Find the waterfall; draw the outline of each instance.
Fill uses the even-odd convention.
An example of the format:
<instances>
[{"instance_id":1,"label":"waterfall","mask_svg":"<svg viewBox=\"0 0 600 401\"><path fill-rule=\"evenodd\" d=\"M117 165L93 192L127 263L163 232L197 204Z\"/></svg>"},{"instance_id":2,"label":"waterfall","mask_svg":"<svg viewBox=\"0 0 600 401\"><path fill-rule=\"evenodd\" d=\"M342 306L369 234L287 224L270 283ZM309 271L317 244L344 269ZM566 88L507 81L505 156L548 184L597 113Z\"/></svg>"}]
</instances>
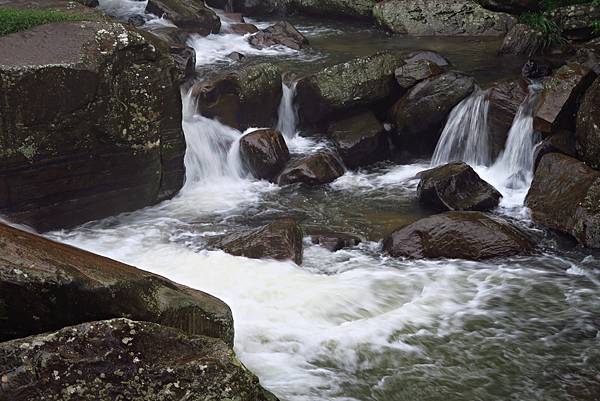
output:
<instances>
[{"instance_id":1,"label":"waterfall","mask_svg":"<svg viewBox=\"0 0 600 401\"><path fill-rule=\"evenodd\" d=\"M457 105L450 114L448 120L439 140L433 155L431 164L435 166L454 161L463 161L472 165L486 166L491 164L492 160L488 137L487 117L489 105L486 91L477 90Z\"/></svg>"},{"instance_id":2,"label":"waterfall","mask_svg":"<svg viewBox=\"0 0 600 401\"><path fill-rule=\"evenodd\" d=\"M500 173L505 177L505 181L504 185L510 188L523 188L528 187L532 179L534 159L534 149L538 136L533 127L533 112L542 85L536 84L532 84L529 88L529 93L519 108L516 114L509 132L505 148L492 168Z\"/></svg>"},{"instance_id":3,"label":"waterfall","mask_svg":"<svg viewBox=\"0 0 600 401\"><path fill-rule=\"evenodd\" d=\"M297 110L294 104L294 99L296 86L296 82L292 82L289 86L284 83L283 86L283 94L278 111L278 122L276 128L283 134L286 139L292 139L296 134L297 123L298 117Z\"/></svg>"},{"instance_id":4,"label":"waterfall","mask_svg":"<svg viewBox=\"0 0 600 401\"><path fill-rule=\"evenodd\" d=\"M186 171L186 187L209 179L230 178L239 179L245 176L239 154L239 140L242 135L240 131L222 124L218 121L207 118L197 113L197 105L191 89L183 95L183 119L182 123L187 147L184 160Z\"/></svg>"}]
</instances>

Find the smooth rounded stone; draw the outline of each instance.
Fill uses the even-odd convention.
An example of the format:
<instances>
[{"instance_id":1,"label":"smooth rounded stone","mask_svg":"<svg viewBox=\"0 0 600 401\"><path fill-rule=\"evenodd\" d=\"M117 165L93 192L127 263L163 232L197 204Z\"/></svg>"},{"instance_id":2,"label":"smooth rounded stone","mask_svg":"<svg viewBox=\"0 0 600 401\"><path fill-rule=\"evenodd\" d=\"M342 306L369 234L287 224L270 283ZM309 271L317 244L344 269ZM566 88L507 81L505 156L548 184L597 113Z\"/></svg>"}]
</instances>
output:
<instances>
[{"instance_id":1,"label":"smooth rounded stone","mask_svg":"<svg viewBox=\"0 0 600 401\"><path fill-rule=\"evenodd\" d=\"M386 159L390 153L387 133L383 125L371 111L365 111L354 116L333 122L329 127L328 134L332 138L341 157L345 165L349 168L356 168L368 165Z\"/></svg>"},{"instance_id":2,"label":"smooth rounded stone","mask_svg":"<svg viewBox=\"0 0 600 401\"><path fill-rule=\"evenodd\" d=\"M239 147L241 159L255 178L273 181L282 170L286 164L290 159L290 153L283 136L279 131L271 129L260 129L252 132L243 136L240 140Z\"/></svg>"},{"instance_id":3,"label":"smooth rounded stone","mask_svg":"<svg viewBox=\"0 0 600 401\"><path fill-rule=\"evenodd\" d=\"M356 246L361 243L361 239L352 235L343 233L334 233L329 232L325 233L315 233L310 235L311 241L313 244L318 245L332 252L336 252L343 249L352 248Z\"/></svg>"},{"instance_id":4,"label":"smooth rounded stone","mask_svg":"<svg viewBox=\"0 0 600 401\"><path fill-rule=\"evenodd\" d=\"M323 185L332 182L343 175L345 171L344 165L337 155L329 151L322 151L293 159L288 163L277 179L278 185L285 185L289 184L300 183L311 186Z\"/></svg>"},{"instance_id":5,"label":"smooth rounded stone","mask_svg":"<svg viewBox=\"0 0 600 401\"><path fill-rule=\"evenodd\" d=\"M43 231L75 226L90 221L145 207L169 198L178 192L183 183L185 172L183 161L185 141L181 126L182 104L178 69L167 48L152 36L123 24L100 19L95 21L61 22L39 25L26 31L0 37L0 77L2 97L0 104L2 148L0 155L0 214ZM64 6L95 19L97 10L64 1Z\"/></svg>"},{"instance_id":6,"label":"smooth rounded stone","mask_svg":"<svg viewBox=\"0 0 600 401\"><path fill-rule=\"evenodd\" d=\"M529 12L542 11L544 7L543 2L539 0L475 0L483 7L492 11L503 12L514 14L520 14L525 12Z\"/></svg>"},{"instance_id":7,"label":"smooth rounded stone","mask_svg":"<svg viewBox=\"0 0 600 401\"><path fill-rule=\"evenodd\" d=\"M269 224L251 230L229 235L217 242L216 247L230 254L237 256L242 256L254 259L292 260L299 265L302 263L303 253L303 233L301 228L294 219L282 219Z\"/></svg>"},{"instance_id":8,"label":"smooth rounded stone","mask_svg":"<svg viewBox=\"0 0 600 401\"><path fill-rule=\"evenodd\" d=\"M580 4L558 7L548 12L548 17L557 23L562 30L562 35L571 40L587 40L600 35L596 25L600 18L600 5L592 3Z\"/></svg>"},{"instance_id":9,"label":"smooth rounded stone","mask_svg":"<svg viewBox=\"0 0 600 401\"><path fill-rule=\"evenodd\" d=\"M544 86L537 104L534 110L534 129L546 134L550 134L555 130L561 128L569 130L574 130L575 124L575 116L577 106L577 102L580 97L594 81L596 74L590 69L575 63L571 63L563 66L554 72L552 76L544 82Z\"/></svg>"},{"instance_id":10,"label":"smooth rounded stone","mask_svg":"<svg viewBox=\"0 0 600 401\"><path fill-rule=\"evenodd\" d=\"M245 57L246 56L238 52L233 52L227 55L228 58L235 61L242 61Z\"/></svg>"},{"instance_id":11,"label":"smooth rounded stone","mask_svg":"<svg viewBox=\"0 0 600 401\"><path fill-rule=\"evenodd\" d=\"M502 196L494 187L485 181L467 164L463 162L454 162L419 173L420 180L417 191L419 202L437 211L489 211L497 207Z\"/></svg>"},{"instance_id":12,"label":"smooth rounded stone","mask_svg":"<svg viewBox=\"0 0 600 401\"><path fill-rule=\"evenodd\" d=\"M240 130L244 130L253 127L267 127L274 126L277 121L279 105L282 97L282 81L280 68L267 62L255 65L247 66L233 72L220 74L212 78L194 85L191 93L197 100L198 112L207 118L215 118L224 124Z\"/></svg>"},{"instance_id":13,"label":"smooth rounded stone","mask_svg":"<svg viewBox=\"0 0 600 401\"><path fill-rule=\"evenodd\" d=\"M0 223L0 241L2 248L0 260L0 318L3 323L0 327L0 342L58 329L62 327L100 319L123 317L153 322L177 328L191 334L199 334L222 339L229 344L233 344L234 328L230 309L224 302L208 294L177 284L157 275L63 244Z\"/></svg>"},{"instance_id":14,"label":"smooth rounded stone","mask_svg":"<svg viewBox=\"0 0 600 401\"><path fill-rule=\"evenodd\" d=\"M600 248L600 172L592 169L582 162L574 158L558 153L552 153L543 155L535 172L533 181L526 198L525 204L530 209L532 219L537 223L556 231L570 235L583 245L592 248Z\"/></svg>"},{"instance_id":15,"label":"smooth rounded stone","mask_svg":"<svg viewBox=\"0 0 600 401\"><path fill-rule=\"evenodd\" d=\"M521 76L526 79L531 80L538 80L545 77L549 76L552 72L552 68L550 64L544 61L540 60L528 60L522 68L521 72Z\"/></svg>"},{"instance_id":16,"label":"smooth rounded stone","mask_svg":"<svg viewBox=\"0 0 600 401\"><path fill-rule=\"evenodd\" d=\"M492 158L495 159L504 150L508 136L510 130L519 107L528 95L528 84L522 79L514 79L497 82L493 84L489 89L486 96L489 103L487 118L487 123L489 135L489 142Z\"/></svg>"},{"instance_id":17,"label":"smooth rounded stone","mask_svg":"<svg viewBox=\"0 0 600 401\"><path fill-rule=\"evenodd\" d=\"M210 34L219 33L221 26L221 21L217 14L212 10L204 5L204 2L198 1L174 0L149 0L146 8L146 12L165 17L172 21L178 27L189 32L206 36Z\"/></svg>"},{"instance_id":18,"label":"smooth rounded stone","mask_svg":"<svg viewBox=\"0 0 600 401\"><path fill-rule=\"evenodd\" d=\"M394 77L394 71L404 63L398 55L388 52L382 52L371 56L358 58L326 68L320 72L303 78L299 80L296 89L296 101L298 105L299 114L304 123L317 124L336 115L360 106L368 106L393 97L400 91Z\"/></svg>"},{"instance_id":19,"label":"smooth rounded stone","mask_svg":"<svg viewBox=\"0 0 600 401\"><path fill-rule=\"evenodd\" d=\"M500 36L505 34L515 21L509 14L492 12L488 10L471 0L386 0L378 3L373 9L373 15L377 24L385 29L394 33L421 36L459 36L463 35L472 36Z\"/></svg>"},{"instance_id":20,"label":"smooth rounded stone","mask_svg":"<svg viewBox=\"0 0 600 401\"><path fill-rule=\"evenodd\" d=\"M544 36L542 32L525 24L518 23L514 25L506 35L500 48L498 53L502 55L522 55L531 56L542 50L544 41Z\"/></svg>"},{"instance_id":21,"label":"smooth rounded stone","mask_svg":"<svg viewBox=\"0 0 600 401\"><path fill-rule=\"evenodd\" d=\"M390 119L395 124L396 132L392 137L399 149L408 151L418 154L431 154L435 148L448 115L457 104L472 93L476 89L475 79L461 73L452 71L423 81L414 87L393 106L390 112Z\"/></svg>"},{"instance_id":22,"label":"smooth rounded stone","mask_svg":"<svg viewBox=\"0 0 600 401\"><path fill-rule=\"evenodd\" d=\"M282 45L298 51L308 45L308 41L293 25L286 21L281 21L252 35L248 40L251 45L256 48L261 49L277 45Z\"/></svg>"},{"instance_id":23,"label":"smooth rounded stone","mask_svg":"<svg viewBox=\"0 0 600 401\"><path fill-rule=\"evenodd\" d=\"M439 53L431 51L417 51L407 54L404 58L404 62L408 64L418 62L416 61L425 60L430 61L442 68L442 69L447 70L451 65L450 61Z\"/></svg>"},{"instance_id":24,"label":"smooth rounded stone","mask_svg":"<svg viewBox=\"0 0 600 401\"><path fill-rule=\"evenodd\" d=\"M259 32L259 29L255 25L247 23L240 23L236 24L233 24L228 27L229 31L233 33L240 34L240 35L253 34Z\"/></svg>"},{"instance_id":25,"label":"smooth rounded stone","mask_svg":"<svg viewBox=\"0 0 600 401\"><path fill-rule=\"evenodd\" d=\"M160 401L185 399L191 401L225 399L245 401L272 401L277 399L260 385L258 378L243 366L229 346L219 339L185 333L179 330L148 322L134 321L127 319L113 319L85 323L75 326L67 327L55 332L0 343L0 355L1 399L13 401L51 400L106 401L116 399L125 399L129 401Z\"/></svg>"},{"instance_id":26,"label":"smooth rounded stone","mask_svg":"<svg viewBox=\"0 0 600 401\"><path fill-rule=\"evenodd\" d=\"M394 233L383 242L383 249L393 257L403 257L411 259L423 259L452 258L478 261L492 258L505 257L522 254L528 254L534 251L535 244L523 231L506 221L497 217L479 212L463 212L451 211L422 219Z\"/></svg>"},{"instance_id":27,"label":"smooth rounded stone","mask_svg":"<svg viewBox=\"0 0 600 401\"><path fill-rule=\"evenodd\" d=\"M407 90L423 80L442 74L445 70L437 64L429 60L423 59L408 63L395 70L395 77L401 89Z\"/></svg>"},{"instance_id":28,"label":"smooth rounded stone","mask_svg":"<svg viewBox=\"0 0 600 401\"><path fill-rule=\"evenodd\" d=\"M586 92L578 111L576 132L577 150L579 157L591 167L600 170L600 78L597 78L592 85Z\"/></svg>"},{"instance_id":29,"label":"smooth rounded stone","mask_svg":"<svg viewBox=\"0 0 600 401\"><path fill-rule=\"evenodd\" d=\"M567 131L555 133L549 137L542 140L542 142L538 143L534 149L534 172L536 171L543 156L550 153L561 153L572 157L577 158L576 141L572 133Z\"/></svg>"}]
</instances>

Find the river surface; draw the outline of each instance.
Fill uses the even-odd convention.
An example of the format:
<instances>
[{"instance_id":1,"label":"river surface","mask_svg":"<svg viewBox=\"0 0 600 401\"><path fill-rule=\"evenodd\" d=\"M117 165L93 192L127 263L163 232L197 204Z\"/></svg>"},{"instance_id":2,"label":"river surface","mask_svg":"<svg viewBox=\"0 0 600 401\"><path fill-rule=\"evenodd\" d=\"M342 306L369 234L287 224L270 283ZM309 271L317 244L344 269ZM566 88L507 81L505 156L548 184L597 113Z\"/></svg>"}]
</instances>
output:
<instances>
[{"instance_id":1,"label":"river surface","mask_svg":"<svg viewBox=\"0 0 600 401\"><path fill-rule=\"evenodd\" d=\"M411 261L390 258L381 253L379 240L394 230L429 214L415 201L416 173L430 167L430 160L414 160L404 164L384 163L346 174L329 185L314 189L291 186L283 188L249 178L240 166L235 147L242 133L193 113L193 101L185 96L183 125L187 143L185 186L176 198L153 207L89 223L75 229L49 233L50 237L128 263L217 296L231 306L235 322L235 350L244 364L259 376L261 383L284 401L325 400L470 401L600 400L600 255L578 247L571 241L542 231L530 222L523 201L530 178L525 177L520 185L509 185L510 171L500 163L475 169L505 195L496 213L512 219L540 239L540 254L478 263L459 260L433 260ZM497 40L392 38L363 26L299 20L294 21L309 38L313 48L299 52L283 49L249 50L238 39L223 33L190 41L197 51L199 71L227 66L226 53L246 50L249 56L278 63L284 71L300 75L333 63L385 49L432 49L449 57L455 68L475 75L483 87L493 80L518 74L522 60L496 58ZM364 241L354 248L332 253L305 240L304 265L231 256L207 247L207 241L212 237L262 224L281 216L297 216L306 231L325 229L355 234ZM302 137L295 129L292 96L282 102L280 124L292 153L307 153L329 145L323 139Z\"/></svg>"}]
</instances>

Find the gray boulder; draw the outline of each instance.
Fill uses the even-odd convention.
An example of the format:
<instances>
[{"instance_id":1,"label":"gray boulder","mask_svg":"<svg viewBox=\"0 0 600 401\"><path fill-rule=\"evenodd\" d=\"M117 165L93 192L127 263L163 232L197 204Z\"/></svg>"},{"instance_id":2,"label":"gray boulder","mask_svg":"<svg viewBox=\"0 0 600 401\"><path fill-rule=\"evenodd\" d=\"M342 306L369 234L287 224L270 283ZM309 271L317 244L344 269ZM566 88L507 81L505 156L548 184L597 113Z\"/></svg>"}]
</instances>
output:
<instances>
[{"instance_id":1,"label":"gray boulder","mask_svg":"<svg viewBox=\"0 0 600 401\"><path fill-rule=\"evenodd\" d=\"M304 48L308 43L308 41L291 23L284 21L275 24L256 33L249 38L249 43L256 48L261 49L277 45L282 45L297 50Z\"/></svg>"}]
</instances>

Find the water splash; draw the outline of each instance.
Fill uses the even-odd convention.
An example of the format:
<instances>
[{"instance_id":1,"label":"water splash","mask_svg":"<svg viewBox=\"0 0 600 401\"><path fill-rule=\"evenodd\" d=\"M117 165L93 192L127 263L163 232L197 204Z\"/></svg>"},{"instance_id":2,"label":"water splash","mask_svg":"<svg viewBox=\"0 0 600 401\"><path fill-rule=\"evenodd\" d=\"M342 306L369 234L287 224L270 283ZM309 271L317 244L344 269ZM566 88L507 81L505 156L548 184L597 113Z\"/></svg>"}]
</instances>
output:
<instances>
[{"instance_id":1,"label":"water splash","mask_svg":"<svg viewBox=\"0 0 600 401\"><path fill-rule=\"evenodd\" d=\"M432 158L432 167L455 161L463 161L469 164L483 166L488 166L493 162L489 142L489 134L487 120L489 105L486 91L477 90L457 105L450 114L448 120L439 140Z\"/></svg>"}]
</instances>

